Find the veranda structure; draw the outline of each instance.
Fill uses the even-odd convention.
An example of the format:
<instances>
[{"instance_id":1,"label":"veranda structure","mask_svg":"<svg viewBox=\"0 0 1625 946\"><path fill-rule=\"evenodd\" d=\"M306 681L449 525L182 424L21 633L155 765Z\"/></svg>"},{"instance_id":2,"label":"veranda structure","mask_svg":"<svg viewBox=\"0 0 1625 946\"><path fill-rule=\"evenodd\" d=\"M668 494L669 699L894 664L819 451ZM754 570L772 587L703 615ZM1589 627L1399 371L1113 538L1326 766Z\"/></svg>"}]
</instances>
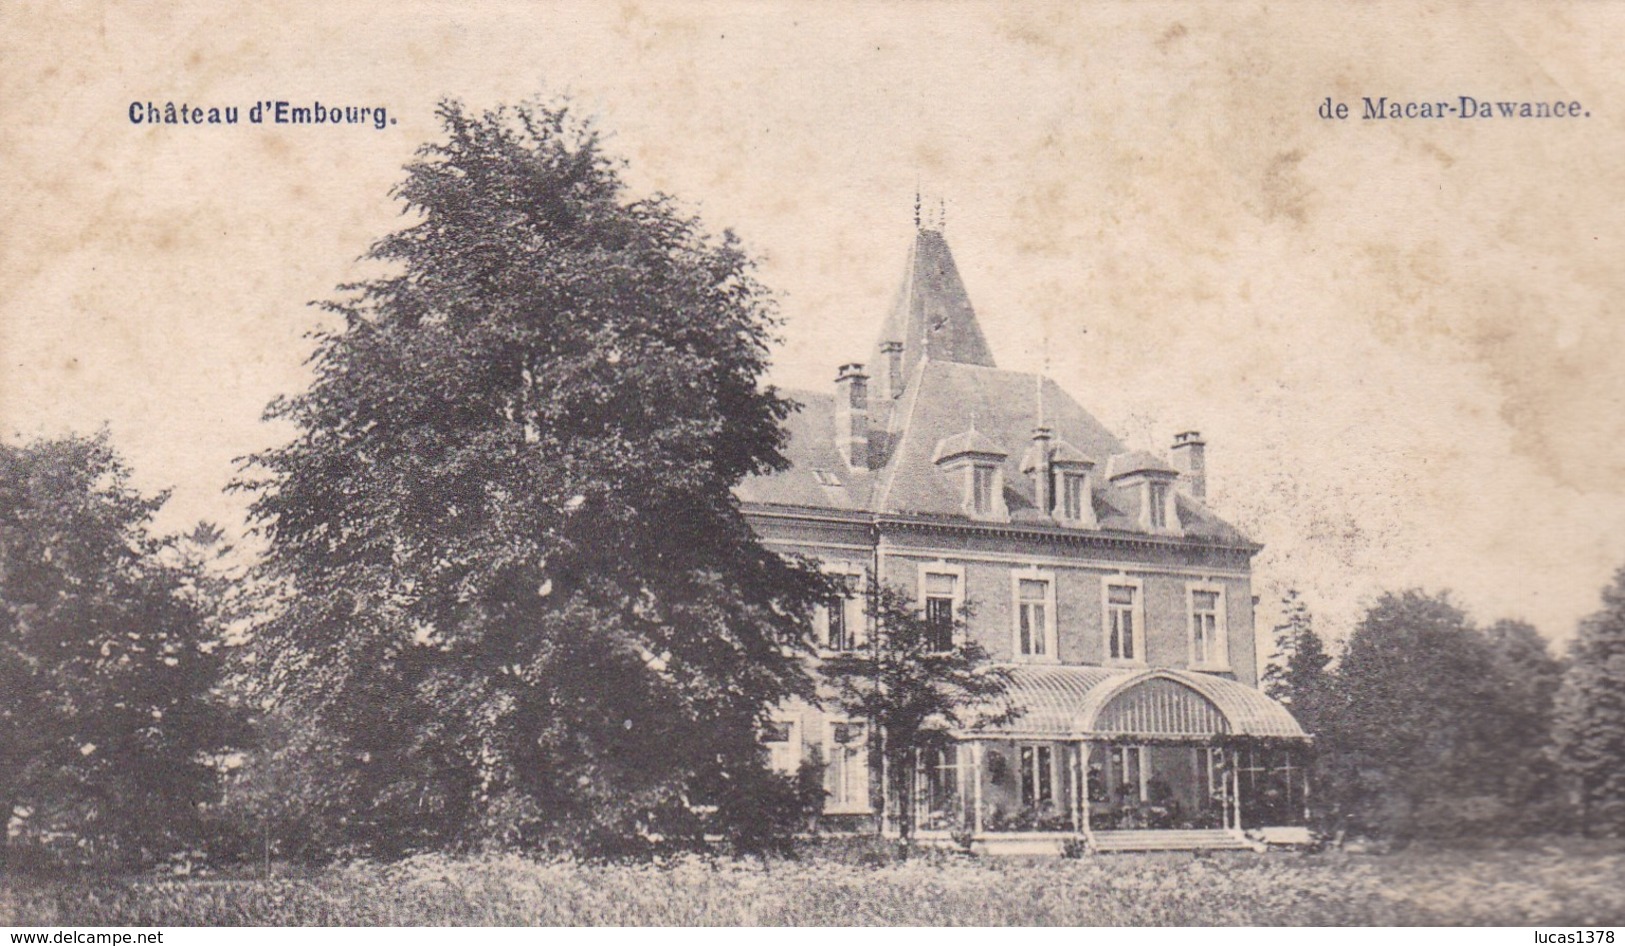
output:
<instances>
[{"instance_id":1,"label":"veranda structure","mask_svg":"<svg viewBox=\"0 0 1625 946\"><path fill-rule=\"evenodd\" d=\"M1086 666L1030 666L1013 669L1010 699L1024 712L1003 728L956 733L956 747L919 759L912 829L917 837L965 843L989 852L1050 852L1079 841L1091 850L1256 847L1265 842L1300 843L1308 840L1307 736L1285 708L1254 688L1220 676L1175 669L1132 669ZM901 807L889 798L886 806L892 830Z\"/></svg>"}]
</instances>

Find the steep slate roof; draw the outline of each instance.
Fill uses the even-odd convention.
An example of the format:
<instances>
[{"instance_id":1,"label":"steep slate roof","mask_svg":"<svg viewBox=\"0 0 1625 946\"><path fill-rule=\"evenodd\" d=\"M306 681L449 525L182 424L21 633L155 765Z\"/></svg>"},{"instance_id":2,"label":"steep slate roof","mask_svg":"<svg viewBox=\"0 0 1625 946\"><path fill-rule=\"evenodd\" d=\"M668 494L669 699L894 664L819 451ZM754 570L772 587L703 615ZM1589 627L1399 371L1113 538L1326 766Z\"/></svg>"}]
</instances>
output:
<instances>
[{"instance_id":1,"label":"steep slate roof","mask_svg":"<svg viewBox=\"0 0 1625 946\"><path fill-rule=\"evenodd\" d=\"M1142 450L1110 457L1106 471L1106 479L1111 480L1134 473L1146 472L1170 474L1177 474L1177 470L1166 461L1147 451Z\"/></svg>"},{"instance_id":2,"label":"steep slate roof","mask_svg":"<svg viewBox=\"0 0 1625 946\"><path fill-rule=\"evenodd\" d=\"M1003 458L1008 453L989 437L977 429L970 429L961 433L949 436L940 440L933 452L932 463L937 463L957 457L968 455L978 455L991 458Z\"/></svg>"},{"instance_id":3,"label":"steep slate roof","mask_svg":"<svg viewBox=\"0 0 1625 946\"><path fill-rule=\"evenodd\" d=\"M784 394L802 406L785 421L789 438L784 452L791 465L790 469L778 474L747 477L734 491L740 502L774 505L813 507L849 511L864 511L869 508L871 489L877 474L867 469L853 469L848 466L835 445L834 394L789 389ZM836 480L840 485L831 487L820 480Z\"/></svg>"},{"instance_id":4,"label":"steep slate roof","mask_svg":"<svg viewBox=\"0 0 1625 946\"><path fill-rule=\"evenodd\" d=\"M743 502L771 505L817 507L848 511L962 518L963 486L934 462L942 438L968 432L974 414L978 442L1004 453L1005 498L1012 522L1051 522L1035 508L1033 481L1018 469L1035 424L1035 374L933 361L920 362L896 412L898 429L875 470L850 470L834 446L834 395L808 392L787 392L804 407L789 420L791 470L776 475L748 478L736 491ZM1053 381L1044 379L1045 423L1057 437L1088 456L1113 456L1125 452L1119 441ZM1139 533L1141 490L1098 481L1093 496L1099 531ZM1202 505L1184 494L1175 494L1183 534L1230 544L1243 544L1249 540ZM840 486L824 485L818 471L839 480Z\"/></svg>"},{"instance_id":5,"label":"steep slate roof","mask_svg":"<svg viewBox=\"0 0 1625 946\"><path fill-rule=\"evenodd\" d=\"M1013 520L1034 512L1032 483L1018 469L1037 420L1037 377L1032 374L979 366L923 360L910 380L897 414L898 436L873 503L873 511L935 515L959 515L963 501L961 485L932 463L935 446L942 433L966 430L974 417L977 429L1007 454L1004 466L1007 504ZM1080 446L1084 452L1103 456L1123 450L1117 439L1051 381L1044 379L1045 423L1059 438Z\"/></svg>"},{"instance_id":6,"label":"steep slate roof","mask_svg":"<svg viewBox=\"0 0 1625 946\"><path fill-rule=\"evenodd\" d=\"M1012 523L1054 524L1054 519L1036 509L1034 481L1020 469L1042 409L1042 425L1051 429L1055 460L1084 460L1107 464L1106 476L1096 478L1093 499L1097 530L1066 528L1068 532L1140 533L1142 490L1111 484L1110 478L1130 468L1174 472L1167 462L1147 452L1132 453L1051 379L996 368L941 233L923 228L917 236L898 298L880 333L879 342L903 340L906 383L899 399L872 388L868 399L871 454L867 466L850 468L834 444L834 393L786 391L804 407L788 419L790 470L774 475L748 478L735 492L744 503L965 520L963 482L937 465L945 450L962 453L969 442L983 455L1003 454L1005 501ZM1247 539L1193 498L1176 492L1177 513L1184 535L1232 545L1249 544Z\"/></svg>"},{"instance_id":7,"label":"steep slate roof","mask_svg":"<svg viewBox=\"0 0 1625 946\"><path fill-rule=\"evenodd\" d=\"M1051 450L1051 464L1095 465L1095 460L1065 441L1057 440Z\"/></svg>"},{"instance_id":8,"label":"steep slate roof","mask_svg":"<svg viewBox=\"0 0 1625 946\"><path fill-rule=\"evenodd\" d=\"M869 363L872 372L881 364L881 345L887 342L904 343L902 375L908 378L921 358L990 367L995 364L945 239L937 229L919 229L908 256L904 277L890 312L881 329Z\"/></svg>"}]
</instances>

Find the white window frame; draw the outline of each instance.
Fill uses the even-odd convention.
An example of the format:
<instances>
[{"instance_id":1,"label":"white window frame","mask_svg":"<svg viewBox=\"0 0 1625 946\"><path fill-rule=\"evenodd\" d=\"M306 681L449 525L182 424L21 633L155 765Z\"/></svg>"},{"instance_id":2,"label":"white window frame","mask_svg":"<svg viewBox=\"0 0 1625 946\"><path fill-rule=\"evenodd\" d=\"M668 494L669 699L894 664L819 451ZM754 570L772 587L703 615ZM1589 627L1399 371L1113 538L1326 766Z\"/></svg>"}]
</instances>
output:
<instances>
[{"instance_id":1,"label":"white window frame","mask_svg":"<svg viewBox=\"0 0 1625 946\"><path fill-rule=\"evenodd\" d=\"M1162 534L1181 534L1181 527L1177 514L1176 495L1177 491L1173 482L1159 477L1145 476L1142 485L1142 525L1147 531ZM1162 507L1163 524L1157 525L1152 513L1152 498L1158 484L1162 486L1164 493Z\"/></svg>"},{"instance_id":2,"label":"white window frame","mask_svg":"<svg viewBox=\"0 0 1625 946\"><path fill-rule=\"evenodd\" d=\"M947 575L954 578L954 590L952 598L952 614L955 625L953 638L956 646L963 645L966 630L961 624L965 599L965 565L938 560L934 562L924 562L919 564L917 570L916 598L922 618L926 612L927 574Z\"/></svg>"},{"instance_id":3,"label":"white window frame","mask_svg":"<svg viewBox=\"0 0 1625 946\"><path fill-rule=\"evenodd\" d=\"M1149 781L1148 765L1149 761L1148 746L1133 744L1116 744L1109 749L1112 754L1110 759L1114 781L1108 788L1110 797L1115 801L1117 797L1117 789L1125 780L1121 777L1124 773L1116 770L1122 767L1126 767L1129 753L1133 752L1139 803L1146 803L1149 799L1148 785ZM1120 749L1121 755L1116 755Z\"/></svg>"},{"instance_id":4,"label":"white window frame","mask_svg":"<svg viewBox=\"0 0 1625 946\"><path fill-rule=\"evenodd\" d=\"M925 814L932 810L930 806L934 799L931 775L933 769L945 775L939 781L945 792L952 791L955 797L961 799L966 798L966 778L971 769L969 762L970 746L963 743L955 743L942 748L919 751L917 755L920 782L919 813ZM953 763L947 762L951 755Z\"/></svg>"},{"instance_id":5,"label":"white window frame","mask_svg":"<svg viewBox=\"0 0 1625 946\"><path fill-rule=\"evenodd\" d=\"M822 563L819 570L826 575L837 575L854 579L854 596L846 598L844 613L848 629L853 635L853 650L861 649L868 644L867 610L864 606L864 597L867 580L867 568L855 563L835 561ZM818 607L815 617L815 630L818 636L817 644L820 652L827 654L841 653L850 651L837 651L830 646L828 607L827 603Z\"/></svg>"},{"instance_id":6,"label":"white window frame","mask_svg":"<svg viewBox=\"0 0 1625 946\"><path fill-rule=\"evenodd\" d=\"M1034 791L1033 804L1035 808L1044 805L1042 783L1037 777L1041 768L1039 761L1044 750L1049 753L1048 782L1049 805L1061 808L1063 801L1061 771L1064 764L1062 746L1052 742L1021 742L1016 745L1014 757L1018 775L1016 788L1018 800L1025 804L1025 789L1028 778L1032 779ZM1023 763L1022 754L1025 749L1032 749L1032 771Z\"/></svg>"},{"instance_id":7,"label":"white window frame","mask_svg":"<svg viewBox=\"0 0 1625 946\"><path fill-rule=\"evenodd\" d=\"M992 464L975 463L971 465L971 502L974 515L991 516L995 507L996 470ZM981 485L986 484L986 495L984 503L981 494Z\"/></svg>"},{"instance_id":8,"label":"white window frame","mask_svg":"<svg viewBox=\"0 0 1625 946\"><path fill-rule=\"evenodd\" d=\"M1057 495L1057 506L1061 514L1058 518L1067 523L1079 525L1093 524L1095 520L1093 512L1093 491L1092 474L1086 470L1069 470L1063 469L1058 472ZM1074 516L1068 514L1067 503L1067 494L1068 484L1074 481L1078 482L1080 493L1079 498L1078 515Z\"/></svg>"},{"instance_id":9,"label":"white window frame","mask_svg":"<svg viewBox=\"0 0 1625 946\"><path fill-rule=\"evenodd\" d=\"M1188 665L1191 669L1218 672L1228 672L1231 668L1229 657L1227 617L1227 598L1225 586L1211 582L1191 582L1186 585L1187 619L1187 632L1189 640ZM1215 657L1199 662L1196 644L1196 594L1200 593L1217 593L1214 617L1214 634L1213 649L1216 653Z\"/></svg>"},{"instance_id":10,"label":"white window frame","mask_svg":"<svg viewBox=\"0 0 1625 946\"><path fill-rule=\"evenodd\" d=\"M1008 509L1004 500L1004 482L1003 463L973 459L964 463L963 501L962 508L969 518L984 521L1002 521L1008 519ZM978 511L976 503L976 482L978 469L987 470L991 475L988 509Z\"/></svg>"},{"instance_id":11,"label":"white window frame","mask_svg":"<svg viewBox=\"0 0 1625 946\"><path fill-rule=\"evenodd\" d=\"M828 814L867 814L871 812L868 740L871 736L868 722L841 717L826 718L823 734L823 748L825 764L825 786L829 793L823 811ZM849 751L834 741L834 730L837 725L858 725L863 727L864 739L855 751L855 758L843 759L842 765L854 765L858 780L852 793L857 799L843 801L837 797L832 785L835 775L836 753Z\"/></svg>"},{"instance_id":12,"label":"white window frame","mask_svg":"<svg viewBox=\"0 0 1625 946\"><path fill-rule=\"evenodd\" d=\"M791 775L796 774L803 758L803 751L800 719L788 716L775 716L770 718L770 722L789 726L788 746L783 752L786 757L782 760L786 766L778 764L774 757L774 743L762 743L769 751L769 766L774 771Z\"/></svg>"},{"instance_id":13,"label":"white window frame","mask_svg":"<svg viewBox=\"0 0 1625 946\"><path fill-rule=\"evenodd\" d=\"M1058 616L1056 612L1056 593L1055 572L1029 567L1011 570L1011 598L1012 612L1011 635L1011 652L1013 661L1035 663L1059 663L1058 646ZM1044 607L1046 612L1044 635L1045 652L1041 654L1022 654L1021 649L1021 626L1022 608L1021 581L1040 581L1046 584Z\"/></svg>"},{"instance_id":14,"label":"white window frame","mask_svg":"<svg viewBox=\"0 0 1625 946\"><path fill-rule=\"evenodd\" d=\"M1143 579L1120 574L1102 576L1100 587L1102 614L1102 662L1107 665L1140 667L1148 664L1148 636L1145 618L1145 595ZM1133 611L1135 654L1132 658L1114 657L1111 652L1112 618L1113 606L1110 601L1109 586L1130 587L1134 589Z\"/></svg>"}]
</instances>

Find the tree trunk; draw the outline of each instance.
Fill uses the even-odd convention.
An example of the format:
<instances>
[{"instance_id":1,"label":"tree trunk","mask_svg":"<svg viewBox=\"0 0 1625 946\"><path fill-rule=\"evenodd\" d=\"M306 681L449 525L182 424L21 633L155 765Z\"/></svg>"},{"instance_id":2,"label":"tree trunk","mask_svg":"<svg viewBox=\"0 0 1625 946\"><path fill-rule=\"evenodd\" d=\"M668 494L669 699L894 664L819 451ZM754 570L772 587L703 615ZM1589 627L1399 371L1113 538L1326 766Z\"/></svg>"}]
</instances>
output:
<instances>
[{"instance_id":1,"label":"tree trunk","mask_svg":"<svg viewBox=\"0 0 1625 946\"><path fill-rule=\"evenodd\" d=\"M910 757L898 761L904 764L894 767L898 768L899 827L900 837L905 840L912 838L916 783L915 765Z\"/></svg>"}]
</instances>

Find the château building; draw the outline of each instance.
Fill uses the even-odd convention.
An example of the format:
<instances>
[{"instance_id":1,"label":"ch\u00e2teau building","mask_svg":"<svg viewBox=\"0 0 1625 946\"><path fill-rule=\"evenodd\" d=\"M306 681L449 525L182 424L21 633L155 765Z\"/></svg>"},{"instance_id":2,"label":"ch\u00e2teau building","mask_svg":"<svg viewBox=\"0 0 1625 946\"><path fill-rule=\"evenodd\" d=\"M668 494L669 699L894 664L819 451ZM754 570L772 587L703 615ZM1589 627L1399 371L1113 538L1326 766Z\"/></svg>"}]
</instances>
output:
<instances>
[{"instance_id":1,"label":"ch\u00e2teau building","mask_svg":"<svg viewBox=\"0 0 1625 946\"><path fill-rule=\"evenodd\" d=\"M789 420L788 471L746 480L737 491L749 521L770 549L815 556L829 573L847 576L854 595L830 602L817 619L823 653L863 649L870 630L859 591L872 578L913 593L927 618L969 635L1012 674L1011 699L1023 712L1004 727L957 733L955 748L923 760L913 828L922 836L969 836L988 850L1051 850L1070 840L1098 849L1237 846L1304 837L1306 736L1286 709L1260 692L1250 563L1260 548L1207 506L1205 440L1195 431L1176 436L1164 456L1128 449L1051 378L998 368L939 225L918 228L896 299L880 324L867 362L839 365L830 390L788 392L804 407ZM799 704L785 709L767 735L774 764L788 771L815 757L825 765L825 824L894 829L897 807L870 766L872 734L865 723Z\"/></svg>"}]
</instances>

